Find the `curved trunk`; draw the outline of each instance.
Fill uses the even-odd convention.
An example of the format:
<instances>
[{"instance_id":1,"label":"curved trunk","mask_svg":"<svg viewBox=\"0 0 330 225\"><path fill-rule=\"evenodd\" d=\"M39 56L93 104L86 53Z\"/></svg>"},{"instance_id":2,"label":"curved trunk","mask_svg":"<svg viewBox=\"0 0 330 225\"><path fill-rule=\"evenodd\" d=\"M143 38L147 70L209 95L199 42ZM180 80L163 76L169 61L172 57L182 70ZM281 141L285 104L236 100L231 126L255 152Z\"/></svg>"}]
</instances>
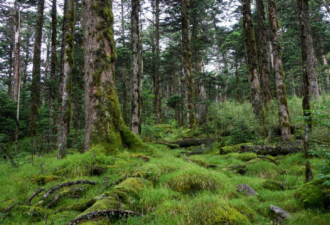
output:
<instances>
[{"instance_id":1,"label":"curved trunk","mask_svg":"<svg viewBox=\"0 0 330 225\"><path fill-rule=\"evenodd\" d=\"M282 55L280 40L278 33L279 28L278 21L276 13L276 6L275 1L269 0L269 20L271 35L271 40L273 48L274 62L275 80L276 86L276 90L278 103L279 119L283 141L289 141L291 138L291 131L289 119L289 114L287 102L285 82L285 74L283 70Z\"/></svg>"}]
</instances>

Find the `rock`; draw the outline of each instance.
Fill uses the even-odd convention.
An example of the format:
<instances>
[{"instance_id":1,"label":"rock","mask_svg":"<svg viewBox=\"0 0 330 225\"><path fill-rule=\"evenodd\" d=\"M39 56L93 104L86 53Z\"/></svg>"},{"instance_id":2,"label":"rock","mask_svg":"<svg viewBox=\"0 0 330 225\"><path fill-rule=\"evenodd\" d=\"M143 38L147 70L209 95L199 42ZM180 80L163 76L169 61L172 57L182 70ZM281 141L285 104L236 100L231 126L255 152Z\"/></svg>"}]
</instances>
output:
<instances>
[{"instance_id":1,"label":"rock","mask_svg":"<svg viewBox=\"0 0 330 225\"><path fill-rule=\"evenodd\" d=\"M276 206L271 205L270 208L270 210L274 213L279 217L278 220L286 219L290 217L290 214L281 208Z\"/></svg>"},{"instance_id":2,"label":"rock","mask_svg":"<svg viewBox=\"0 0 330 225\"><path fill-rule=\"evenodd\" d=\"M253 188L246 184L240 184L236 186L237 190L240 192L244 192L248 195L251 196L258 195L258 194Z\"/></svg>"}]
</instances>

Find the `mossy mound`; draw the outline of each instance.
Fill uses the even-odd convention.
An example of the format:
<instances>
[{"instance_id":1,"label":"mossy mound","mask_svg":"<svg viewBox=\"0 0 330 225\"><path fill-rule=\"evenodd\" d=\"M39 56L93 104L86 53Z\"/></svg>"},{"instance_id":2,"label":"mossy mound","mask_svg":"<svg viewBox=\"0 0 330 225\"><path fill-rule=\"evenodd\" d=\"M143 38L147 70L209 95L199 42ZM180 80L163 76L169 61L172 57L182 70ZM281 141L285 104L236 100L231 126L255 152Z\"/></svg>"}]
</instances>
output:
<instances>
[{"instance_id":1,"label":"mossy mound","mask_svg":"<svg viewBox=\"0 0 330 225\"><path fill-rule=\"evenodd\" d=\"M119 190L123 191L129 195L130 196L134 197L138 197L140 191L141 192L144 188L148 188L152 187L152 183L149 181L145 179L141 178L129 178L127 179L115 187L114 190Z\"/></svg>"},{"instance_id":2,"label":"mossy mound","mask_svg":"<svg viewBox=\"0 0 330 225\"><path fill-rule=\"evenodd\" d=\"M284 186L277 182L269 180L268 180L264 182L262 186L264 188L268 190L277 191L281 191L285 189Z\"/></svg>"},{"instance_id":3,"label":"mossy mound","mask_svg":"<svg viewBox=\"0 0 330 225\"><path fill-rule=\"evenodd\" d=\"M50 182L55 181L61 178L59 176L51 175L38 175L40 176L35 176L33 177L33 181L39 185L44 185Z\"/></svg>"},{"instance_id":4,"label":"mossy mound","mask_svg":"<svg viewBox=\"0 0 330 225\"><path fill-rule=\"evenodd\" d=\"M241 146L247 145L251 145L251 143L241 143L243 144L239 144L231 146L225 146L220 148L220 155L231 153L238 152L241 150Z\"/></svg>"},{"instance_id":5,"label":"mossy mound","mask_svg":"<svg viewBox=\"0 0 330 225\"><path fill-rule=\"evenodd\" d=\"M330 205L330 198L328 194L327 193L330 189L325 186L321 184L323 184L325 180L321 179L323 180L317 180L310 182L306 184L297 192L295 196L298 201L302 204L303 204L304 208L315 209L325 209L329 207Z\"/></svg>"},{"instance_id":6,"label":"mossy mound","mask_svg":"<svg viewBox=\"0 0 330 225\"><path fill-rule=\"evenodd\" d=\"M207 190L210 191L215 191L222 187L221 186L222 180L215 176L214 175L213 173L209 173L205 172L201 167L200 169L196 169L184 170L178 172L172 173L165 177L166 180L164 186L185 194L193 194L199 191Z\"/></svg>"}]
</instances>

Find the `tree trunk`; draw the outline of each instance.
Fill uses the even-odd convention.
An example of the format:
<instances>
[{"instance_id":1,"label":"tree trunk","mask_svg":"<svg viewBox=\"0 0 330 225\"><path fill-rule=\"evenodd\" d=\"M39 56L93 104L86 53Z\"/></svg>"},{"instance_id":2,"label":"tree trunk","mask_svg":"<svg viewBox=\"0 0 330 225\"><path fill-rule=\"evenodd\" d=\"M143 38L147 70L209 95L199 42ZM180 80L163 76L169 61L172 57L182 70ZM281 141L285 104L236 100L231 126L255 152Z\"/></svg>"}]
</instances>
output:
<instances>
[{"instance_id":1,"label":"tree trunk","mask_svg":"<svg viewBox=\"0 0 330 225\"><path fill-rule=\"evenodd\" d=\"M49 110L49 117L50 125L53 129L52 130L52 134L55 135L56 133L56 129L54 129L55 123L55 106L56 92L55 88L56 80L57 57L57 50L56 52L57 44L57 7L56 9L57 4L57 0L53 0L52 3L52 9L51 13L52 21L51 27L52 25L51 44L51 68L50 77L49 96L50 94L49 105L50 109Z\"/></svg>"},{"instance_id":2,"label":"tree trunk","mask_svg":"<svg viewBox=\"0 0 330 225\"><path fill-rule=\"evenodd\" d=\"M131 33L132 55L132 66L131 89L131 130L134 134L138 135L139 133L140 115L140 108L139 87L139 83L140 79L139 74L139 16L140 4L140 0L132 0L131 26Z\"/></svg>"},{"instance_id":3,"label":"tree trunk","mask_svg":"<svg viewBox=\"0 0 330 225\"><path fill-rule=\"evenodd\" d=\"M315 50L314 52L312 33L311 29L311 25L309 11L309 0L297 0L298 4L299 19L300 23L301 33L301 46L302 50L303 68L307 73L309 85L309 91L310 97L314 97L319 98L319 88L317 76Z\"/></svg>"},{"instance_id":4,"label":"tree trunk","mask_svg":"<svg viewBox=\"0 0 330 225\"><path fill-rule=\"evenodd\" d=\"M122 73L122 84L123 102L123 109L122 111L123 119L126 125L128 124L127 111L127 88L126 83L127 73L126 69L126 65L125 61L123 66ZM121 28L122 44L124 48L126 47L125 38L125 30L124 11L124 0L121 0Z\"/></svg>"},{"instance_id":5,"label":"tree trunk","mask_svg":"<svg viewBox=\"0 0 330 225\"><path fill-rule=\"evenodd\" d=\"M41 54L41 50L42 32L44 12L44 0L39 0L38 3L37 20L36 24L35 39L34 47L33 66L32 74L31 95L30 114L29 129L29 133L28 131L29 136L34 136L37 134L38 130L38 126L37 124L39 115L40 97L41 83L40 85L41 70L40 72Z\"/></svg>"},{"instance_id":6,"label":"tree trunk","mask_svg":"<svg viewBox=\"0 0 330 225\"><path fill-rule=\"evenodd\" d=\"M85 0L85 4L83 4L83 19L82 23L84 31L85 42L84 46L85 50L85 98L86 124L84 148L86 152L90 147L101 144L108 153L115 151L123 146L126 146L133 150L138 148L145 147L142 143L126 126L121 116L119 101L117 96L114 73L115 70L114 65L116 57L113 27L112 1L90 0Z\"/></svg>"},{"instance_id":7,"label":"tree trunk","mask_svg":"<svg viewBox=\"0 0 330 225\"><path fill-rule=\"evenodd\" d=\"M8 65L9 63L8 67L9 67L8 72L8 76L7 87L8 85L7 92L7 96L10 98L12 98L12 81L13 65L13 45L11 42L10 46L9 55Z\"/></svg>"},{"instance_id":8,"label":"tree trunk","mask_svg":"<svg viewBox=\"0 0 330 225\"><path fill-rule=\"evenodd\" d=\"M156 0L156 4L155 27L155 50L156 54L155 69L155 94L154 92L156 102L155 107L156 105L156 121L158 124L161 123L162 117L161 104L162 106L161 96L160 77L160 30L159 32L160 26L160 13L159 0Z\"/></svg>"},{"instance_id":9,"label":"tree trunk","mask_svg":"<svg viewBox=\"0 0 330 225\"><path fill-rule=\"evenodd\" d=\"M258 67L256 47L255 39L254 30L251 14L251 0L243 0L243 20L244 40L247 58L247 61L249 73L249 80L251 92L252 100L253 111L255 115L262 125L264 125L264 113L262 105L261 97L260 92L260 84L259 80Z\"/></svg>"},{"instance_id":10,"label":"tree trunk","mask_svg":"<svg viewBox=\"0 0 330 225\"><path fill-rule=\"evenodd\" d=\"M281 55L282 57L282 52L281 48L280 39L278 35L279 26L277 16L276 3L272 0L268 0L269 12L269 20L271 35L271 40L273 48L275 78L277 97L278 102L279 120L281 131L283 141L289 141L291 138L291 129L289 119L289 112L287 102L285 82L285 74L283 70L283 65Z\"/></svg>"},{"instance_id":11,"label":"tree trunk","mask_svg":"<svg viewBox=\"0 0 330 225\"><path fill-rule=\"evenodd\" d=\"M194 101L194 85L193 78L191 70L191 54L190 45L189 14L190 0L181 0L182 16L181 14L182 28L182 41L183 63L184 71L186 86L186 102L187 120L187 124L189 128L193 128L194 127L196 122L194 108L195 110Z\"/></svg>"},{"instance_id":12,"label":"tree trunk","mask_svg":"<svg viewBox=\"0 0 330 225\"><path fill-rule=\"evenodd\" d=\"M74 64L73 54L74 44L74 37L75 15L75 7L74 0L65 0L64 11L64 18L63 29L64 43L63 43L65 55L64 54L63 67L63 84L61 93L63 94L62 99L62 110L59 117L60 121L58 145L58 153L57 157L62 158L66 155L67 143L67 137L69 133L72 114L71 100L72 82L72 71Z\"/></svg>"},{"instance_id":13,"label":"tree trunk","mask_svg":"<svg viewBox=\"0 0 330 225\"><path fill-rule=\"evenodd\" d=\"M14 7L15 11L14 22L14 60L15 58L14 65L14 101L17 102L19 97L18 94L19 90L18 90L20 85L19 84L20 80L19 76L20 56L20 6L18 2L16 1L15 0Z\"/></svg>"},{"instance_id":14,"label":"tree trunk","mask_svg":"<svg viewBox=\"0 0 330 225\"><path fill-rule=\"evenodd\" d=\"M144 66L144 62L143 45L143 33L141 31L141 35L139 42L139 50L140 48L139 55L139 61L138 59L139 65L139 80L138 84L139 88L139 95L138 93L139 101L139 112L138 117L140 118L138 127L139 131L138 134L141 134L142 128L142 106L143 100L142 96L143 84ZM141 30L142 31L143 30L142 26L142 22L141 25L140 31Z\"/></svg>"},{"instance_id":15,"label":"tree trunk","mask_svg":"<svg viewBox=\"0 0 330 225\"><path fill-rule=\"evenodd\" d=\"M328 92L330 89L330 78L329 71L329 67L326 55L322 55L323 63L323 65L325 66L325 70L326 86Z\"/></svg>"},{"instance_id":16,"label":"tree trunk","mask_svg":"<svg viewBox=\"0 0 330 225\"><path fill-rule=\"evenodd\" d=\"M258 45L258 58L260 75L261 87L262 94L263 100L264 105L267 106L272 99L272 95L270 83L270 78L269 61L267 49L268 48L267 44L266 35L265 20L265 16L263 0L256 0L257 8L257 19L258 27L257 25L258 41L257 39Z\"/></svg>"}]
</instances>

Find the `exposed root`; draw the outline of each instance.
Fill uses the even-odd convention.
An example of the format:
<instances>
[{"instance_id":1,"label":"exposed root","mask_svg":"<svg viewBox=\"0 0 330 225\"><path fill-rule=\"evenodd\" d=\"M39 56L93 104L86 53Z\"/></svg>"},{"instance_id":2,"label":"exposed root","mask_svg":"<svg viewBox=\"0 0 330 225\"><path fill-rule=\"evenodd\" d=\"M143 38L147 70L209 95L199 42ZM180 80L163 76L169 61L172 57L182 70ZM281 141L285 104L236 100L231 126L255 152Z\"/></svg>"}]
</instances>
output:
<instances>
[{"instance_id":1,"label":"exposed root","mask_svg":"<svg viewBox=\"0 0 330 225\"><path fill-rule=\"evenodd\" d=\"M30 196L25 202L27 205L30 205L31 202L34 197L35 197L40 193L45 190L45 188L41 188L39 189Z\"/></svg>"}]
</instances>

